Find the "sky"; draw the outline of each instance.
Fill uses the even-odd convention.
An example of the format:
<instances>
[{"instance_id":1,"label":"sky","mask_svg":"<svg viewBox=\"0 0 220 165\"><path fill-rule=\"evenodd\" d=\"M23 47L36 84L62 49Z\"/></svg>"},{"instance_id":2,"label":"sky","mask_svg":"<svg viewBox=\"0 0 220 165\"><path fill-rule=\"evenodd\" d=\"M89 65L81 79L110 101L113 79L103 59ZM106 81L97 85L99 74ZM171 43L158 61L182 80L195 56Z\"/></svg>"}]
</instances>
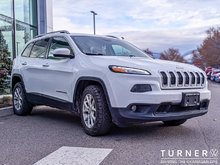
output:
<instances>
[{"instance_id":1,"label":"sky","mask_svg":"<svg viewBox=\"0 0 220 165\"><path fill-rule=\"evenodd\" d=\"M118 37L124 37L126 41L130 42L142 49L148 48L154 52L160 53L169 48L178 48L182 54L188 51L196 49L202 42L206 36L206 30L212 27L220 26L220 0L53 0L53 25L54 30L67 30L73 33L84 33L93 34L93 18L90 12L92 10L99 14L96 17L96 34L101 35L114 35Z\"/></svg>"}]
</instances>

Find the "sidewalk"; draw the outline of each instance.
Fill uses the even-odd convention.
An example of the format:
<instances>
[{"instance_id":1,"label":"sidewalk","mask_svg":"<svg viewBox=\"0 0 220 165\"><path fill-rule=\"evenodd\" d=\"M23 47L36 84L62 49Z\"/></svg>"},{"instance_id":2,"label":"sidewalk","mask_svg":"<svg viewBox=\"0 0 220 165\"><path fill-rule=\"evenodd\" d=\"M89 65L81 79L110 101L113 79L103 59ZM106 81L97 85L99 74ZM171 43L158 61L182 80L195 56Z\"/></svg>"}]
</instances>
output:
<instances>
[{"instance_id":1,"label":"sidewalk","mask_svg":"<svg viewBox=\"0 0 220 165\"><path fill-rule=\"evenodd\" d=\"M0 95L0 99L2 99L4 97L12 97L12 95L10 94L6 94L8 95Z\"/></svg>"},{"instance_id":2,"label":"sidewalk","mask_svg":"<svg viewBox=\"0 0 220 165\"><path fill-rule=\"evenodd\" d=\"M0 108L0 117L8 116L13 114L13 110L12 106L10 106L8 107Z\"/></svg>"}]
</instances>

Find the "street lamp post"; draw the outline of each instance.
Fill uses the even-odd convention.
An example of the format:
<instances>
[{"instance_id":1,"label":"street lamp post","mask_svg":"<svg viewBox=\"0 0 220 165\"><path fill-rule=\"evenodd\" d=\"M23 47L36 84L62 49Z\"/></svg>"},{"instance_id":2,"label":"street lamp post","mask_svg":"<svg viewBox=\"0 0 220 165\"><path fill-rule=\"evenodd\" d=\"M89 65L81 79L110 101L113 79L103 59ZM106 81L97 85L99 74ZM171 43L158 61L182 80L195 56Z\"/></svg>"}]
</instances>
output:
<instances>
[{"instance_id":1,"label":"street lamp post","mask_svg":"<svg viewBox=\"0 0 220 165\"><path fill-rule=\"evenodd\" d=\"M96 34L95 29L95 17L97 14L97 13L93 11L89 11L93 14L93 24L94 32L94 36Z\"/></svg>"}]
</instances>

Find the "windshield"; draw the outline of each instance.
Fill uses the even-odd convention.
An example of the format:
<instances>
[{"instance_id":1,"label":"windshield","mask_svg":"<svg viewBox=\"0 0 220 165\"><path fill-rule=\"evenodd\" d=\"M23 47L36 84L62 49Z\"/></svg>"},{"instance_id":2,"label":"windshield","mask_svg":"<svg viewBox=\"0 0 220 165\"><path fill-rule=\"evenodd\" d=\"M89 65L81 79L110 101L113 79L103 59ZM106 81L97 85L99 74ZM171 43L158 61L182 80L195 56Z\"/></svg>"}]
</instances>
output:
<instances>
[{"instance_id":1,"label":"windshield","mask_svg":"<svg viewBox=\"0 0 220 165\"><path fill-rule=\"evenodd\" d=\"M139 57L143 57L150 58L148 55L141 50L130 44L129 43L118 39L112 38L92 36L72 36L72 38L78 47L84 54L90 55L94 55L113 56L122 56Z\"/></svg>"}]
</instances>

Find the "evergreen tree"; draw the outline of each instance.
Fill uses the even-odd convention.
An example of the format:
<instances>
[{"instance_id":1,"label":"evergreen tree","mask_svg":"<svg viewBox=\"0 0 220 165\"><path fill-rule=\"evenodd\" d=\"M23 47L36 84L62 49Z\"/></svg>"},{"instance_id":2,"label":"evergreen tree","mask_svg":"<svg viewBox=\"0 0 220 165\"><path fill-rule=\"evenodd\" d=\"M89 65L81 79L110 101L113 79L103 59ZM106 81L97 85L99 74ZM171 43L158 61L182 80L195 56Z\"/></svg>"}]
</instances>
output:
<instances>
[{"instance_id":1,"label":"evergreen tree","mask_svg":"<svg viewBox=\"0 0 220 165\"><path fill-rule=\"evenodd\" d=\"M0 68L2 68L6 69L8 74L4 76L2 75L4 74L1 74L0 79L0 93L4 93L5 89L9 87L10 86L6 86L2 83L4 83L7 77L7 75L10 75L11 73L12 65L12 61L10 57L10 52L8 50L8 46L5 39L4 38L4 37L1 30L0 31Z\"/></svg>"}]
</instances>

